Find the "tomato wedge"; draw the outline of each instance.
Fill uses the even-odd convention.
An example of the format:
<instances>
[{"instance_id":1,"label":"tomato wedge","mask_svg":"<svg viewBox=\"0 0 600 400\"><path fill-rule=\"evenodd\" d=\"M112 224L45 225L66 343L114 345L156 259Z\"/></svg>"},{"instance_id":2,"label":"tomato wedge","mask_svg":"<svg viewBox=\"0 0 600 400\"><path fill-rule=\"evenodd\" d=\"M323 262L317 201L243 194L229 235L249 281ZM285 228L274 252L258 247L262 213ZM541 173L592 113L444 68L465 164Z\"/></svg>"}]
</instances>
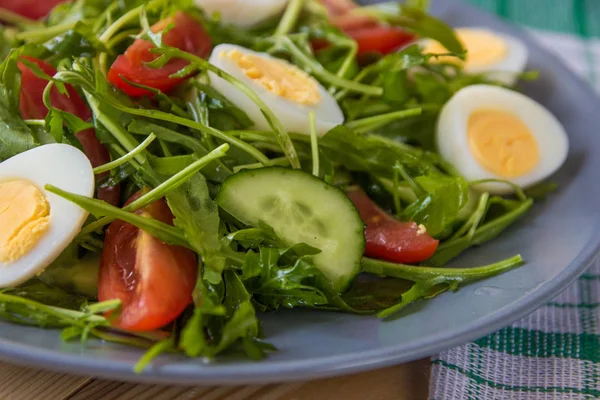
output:
<instances>
[{"instance_id":1,"label":"tomato wedge","mask_svg":"<svg viewBox=\"0 0 600 400\"><path fill-rule=\"evenodd\" d=\"M42 0L44 1L36 0L0 0L0 8L3 8L31 19L39 19L44 17L57 5L68 0Z\"/></svg>"},{"instance_id":2,"label":"tomato wedge","mask_svg":"<svg viewBox=\"0 0 600 400\"><path fill-rule=\"evenodd\" d=\"M43 102L43 93L48 81L38 77L23 63L19 61L18 66L22 76L20 96L20 111L23 119L43 119L48 115L48 110ZM87 105L72 86L66 84L68 96L62 95L56 88L52 88L50 97L53 106L76 116L83 120L88 121L92 119L92 114ZM93 167L99 166L111 161L110 155L107 148L96 137L94 129L87 129L75 135L80 142ZM116 206L120 200L120 185L98 189L98 198ZM53 66L46 62L32 57L22 56L20 57L34 63L45 73L49 76L53 76L57 71ZM104 177L107 173L98 175L98 179Z\"/></svg>"},{"instance_id":3,"label":"tomato wedge","mask_svg":"<svg viewBox=\"0 0 600 400\"><path fill-rule=\"evenodd\" d=\"M100 268L98 294L99 302L119 298L122 303L121 314L111 323L118 328L131 331L150 331L161 328L176 319L192 301L192 293L196 284L197 270L196 256L193 252L185 248L166 244L130 224L117 220L110 225L106 233ZM165 201L160 199L135 213L155 219L172 225L173 216ZM127 203L139 197L141 193L137 193Z\"/></svg>"},{"instance_id":4,"label":"tomato wedge","mask_svg":"<svg viewBox=\"0 0 600 400\"><path fill-rule=\"evenodd\" d=\"M358 55L362 55L372 53L388 54L398 49L415 40L416 36L396 27L384 26L380 24L371 17L352 12L358 6L351 0L321 0L322 4L326 7L329 13L329 19L331 23L339 28L358 43Z\"/></svg>"},{"instance_id":5,"label":"tomato wedge","mask_svg":"<svg viewBox=\"0 0 600 400\"><path fill-rule=\"evenodd\" d=\"M358 55L373 53L388 54L402 47L415 40L415 36L397 27L375 26L350 30L346 32L349 36L357 42L359 49Z\"/></svg>"},{"instance_id":6,"label":"tomato wedge","mask_svg":"<svg viewBox=\"0 0 600 400\"><path fill-rule=\"evenodd\" d=\"M422 227L413 222L400 222L381 209L360 189L353 188L347 191L349 198L353 201L366 225L365 233L366 243L365 255L371 257L393 262L410 264L424 261L432 256L437 248L439 241L432 238Z\"/></svg>"},{"instance_id":7,"label":"tomato wedge","mask_svg":"<svg viewBox=\"0 0 600 400\"><path fill-rule=\"evenodd\" d=\"M130 96L135 97L153 94L148 91L128 84L125 80L167 92L187 78L176 78L169 77L189 64L186 60L173 59L161 68L152 68L146 64L156 59L160 56L149 51L155 46L151 42L141 39L136 39L126 52L115 60L108 73L108 80L114 85ZM163 36L163 42L167 45L204 58L208 56L211 50L211 39L198 21L184 13L180 11L172 16L160 21L151 27L153 32L160 32L170 25L174 26Z\"/></svg>"}]
</instances>

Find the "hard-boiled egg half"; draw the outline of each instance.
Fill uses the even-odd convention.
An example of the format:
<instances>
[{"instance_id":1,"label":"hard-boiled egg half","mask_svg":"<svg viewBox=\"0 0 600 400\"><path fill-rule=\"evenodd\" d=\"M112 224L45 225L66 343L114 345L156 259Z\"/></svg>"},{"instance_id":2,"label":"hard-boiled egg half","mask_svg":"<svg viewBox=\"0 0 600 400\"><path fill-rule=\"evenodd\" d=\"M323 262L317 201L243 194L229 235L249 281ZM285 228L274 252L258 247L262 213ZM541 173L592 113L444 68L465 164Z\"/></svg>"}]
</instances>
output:
<instances>
[{"instance_id":1,"label":"hard-boiled egg half","mask_svg":"<svg viewBox=\"0 0 600 400\"><path fill-rule=\"evenodd\" d=\"M524 71L528 58L528 51L526 47L520 40L507 35L498 33L482 28L456 28L455 33L467 51L466 58L464 62L455 57L440 57L439 61L462 64L466 72L473 73L484 73L490 78L508 85L514 85L518 75ZM441 54L448 53L447 49L438 42L428 39L424 43L424 53Z\"/></svg>"},{"instance_id":2,"label":"hard-boiled egg half","mask_svg":"<svg viewBox=\"0 0 600 400\"><path fill-rule=\"evenodd\" d=\"M228 44L221 44L214 49L210 58L210 63L223 70L239 80L255 92L280 120L287 131L309 134L310 130L308 115L311 111L315 113L317 133L322 135L337 125L344 123L344 116L338 104L331 94L315 79L293 64L265 53L259 53L239 46ZM254 123L257 130L272 130L263 114L255 102L230 83L211 72L210 77L212 85L239 108L245 112Z\"/></svg>"},{"instance_id":3,"label":"hard-boiled egg half","mask_svg":"<svg viewBox=\"0 0 600 400\"><path fill-rule=\"evenodd\" d=\"M437 144L440 155L454 165L467 180L472 181L492 179L509 181L522 187L527 187L535 184L551 175L565 162L569 147L568 138L562 125L550 112L537 102L519 93L500 87L488 85L473 85L458 91L442 109L437 126ZM496 194L506 194L514 190L511 186L501 183L483 183L476 186L477 190L484 190Z\"/></svg>"},{"instance_id":4,"label":"hard-boiled egg half","mask_svg":"<svg viewBox=\"0 0 600 400\"><path fill-rule=\"evenodd\" d=\"M244 28L251 28L269 19L280 15L286 7L288 0L195 0L195 3L210 17L215 14L219 15L222 22Z\"/></svg>"},{"instance_id":5,"label":"hard-boiled egg half","mask_svg":"<svg viewBox=\"0 0 600 400\"><path fill-rule=\"evenodd\" d=\"M76 205L43 189L46 184L51 184L64 190L84 196L93 197L95 182L92 167L87 157L75 147L63 144L49 144L26 151L0 163L0 288L15 286L40 273L61 254L77 235L88 214Z\"/></svg>"}]
</instances>

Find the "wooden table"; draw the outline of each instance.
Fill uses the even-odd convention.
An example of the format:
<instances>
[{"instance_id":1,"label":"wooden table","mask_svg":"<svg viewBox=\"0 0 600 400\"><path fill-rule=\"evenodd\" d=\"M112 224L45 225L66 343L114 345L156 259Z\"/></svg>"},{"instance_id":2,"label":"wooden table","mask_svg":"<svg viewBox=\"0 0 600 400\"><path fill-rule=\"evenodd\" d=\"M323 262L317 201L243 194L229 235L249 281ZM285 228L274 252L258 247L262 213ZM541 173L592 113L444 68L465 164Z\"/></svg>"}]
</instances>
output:
<instances>
[{"instance_id":1,"label":"wooden table","mask_svg":"<svg viewBox=\"0 0 600 400\"><path fill-rule=\"evenodd\" d=\"M429 365L427 359L416 362L376 371L343 377L307 382L265 385L217 387L204 386L192 387L124 383L69 375L0 363L0 399L13 400L118 400L165 400L169 399L204 400L374 400L427 400Z\"/></svg>"}]
</instances>

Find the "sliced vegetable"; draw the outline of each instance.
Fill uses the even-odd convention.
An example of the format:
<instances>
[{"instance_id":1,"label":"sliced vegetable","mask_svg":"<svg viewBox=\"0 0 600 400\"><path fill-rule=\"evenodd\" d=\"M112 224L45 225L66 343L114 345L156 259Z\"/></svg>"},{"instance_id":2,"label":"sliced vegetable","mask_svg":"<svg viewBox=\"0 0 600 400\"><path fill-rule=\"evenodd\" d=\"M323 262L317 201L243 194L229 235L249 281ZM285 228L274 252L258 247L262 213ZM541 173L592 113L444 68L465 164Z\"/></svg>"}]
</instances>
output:
<instances>
[{"instance_id":1,"label":"sliced vegetable","mask_svg":"<svg viewBox=\"0 0 600 400\"><path fill-rule=\"evenodd\" d=\"M363 223L351 201L338 189L303 171L276 167L244 171L233 175L224 182L217 198L218 204L226 211L244 223L256 227L266 224L272 228L277 236L288 245L305 243L322 251L313 257L315 264L332 283L336 291L343 291L360 270L360 262L364 249Z\"/></svg>"},{"instance_id":2,"label":"sliced vegetable","mask_svg":"<svg viewBox=\"0 0 600 400\"><path fill-rule=\"evenodd\" d=\"M122 301L122 309L119 315L112 321L112 325L121 329L133 331L151 331L162 327L176 319L192 301L192 293L196 284L197 268L196 258L193 252L185 248L166 244L147 233L125 222L118 220L110 225L106 233L100 269L98 296L99 301L118 299ZM173 216L164 200L159 200L135 213L172 225ZM139 193L130 198L129 203L139 197Z\"/></svg>"},{"instance_id":3,"label":"sliced vegetable","mask_svg":"<svg viewBox=\"0 0 600 400\"><path fill-rule=\"evenodd\" d=\"M184 68L190 62L180 59L173 59L164 65L159 67L150 66L149 63L161 56L150 51L155 45L148 40L136 39L123 55L119 56L108 71L108 80L114 85L130 96L136 97L153 94L150 91L131 85L127 81L167 92L183 81L187 77L169 77ZM203 58L209 55L211 48L211 40L201 24L194 18L182 12L177 12L172 16L162 20L151 27L152 32L156 33L169 29L161 38L164 45L176 48Z\"/></svg>"},{"instance_id":4,"label":"sliced vegetable","mask_svg":"<svg viewBox=\"0 0 600 400\"><path fill-rule=\"evenodd\" d=\"M414 41L417 37L399 28L382 26L376 26L374 27L367 27L349 30L345 31L349 36L357 42L359 48L358 53L360 55L372 53L388 54Z\"/></svg>"},{"instance_id":5,"label":"sliced vegetable","mask_svg":"<svg viewBox=\"0 0 600 400\"><path fill-rule=\"evenodd\" d=\"M415 40L416 36L400 28L381 25L376 19L371 16L354 12L358 6L353 0L321 0L327 9L329 14L329 19L331 23L339 28L358 43L358 55L373 53L388 54ZM317 47L322 46L318 42Z\"/></svg>"},{"instance_id":6,"label":"sliced vegetable","mask_svg":"<svg viewBox=\"0 0 600 400\"><path fill-rule=\"evenodd\" d=\"M432 238L426 231L425 227L414 222L400 222L381 209L359 188L352 188L346 192L359 211L361 217L366 225L365 233L366 241L365 255L375 258L398 263L418 263L431 257L438 247L439 241Z\"/></svg>"},{"instance_id":7,"label":"sliced vegetable","mask_svg":"<svg viewBox=\"0 0 600 400\"><path fill-rule=\"evenodd\" d=\"M37 0L0 0L0 8L2 8L31 19L40 19L44 17L57 5L68 0L45 0L41 1Z\"/></svg>"},{"instance_id":8,"label":"sliced vegetable","mask_svg":"<svg viewBox=\"0 0 600 400\"><path fill-rule=\"evenodd\" d=\"M19 62L18 66L22 76L19 107L23 119L45 119L48 113L48 109L43 101L43 93L49 81L38 76L23 62ZM56 87L51 88L50 97L52 106L56 108L74 115L85 121L89 121L93 118L90 109L72 86L66 84L67 95L62 95ZM107 148L97 138L94 129L88 129L75 133L93 167L99 166L110 162L111 158ZM114 205L118 204L120 200L120 185L111 186L98 188L98 198ZM36 65L41 71L49 77L53 76L58 72L52 65L42 60L26 56L20 58ZM108 174L104 173L96 176L101 179Z\"/></svg>"}]
</instances>

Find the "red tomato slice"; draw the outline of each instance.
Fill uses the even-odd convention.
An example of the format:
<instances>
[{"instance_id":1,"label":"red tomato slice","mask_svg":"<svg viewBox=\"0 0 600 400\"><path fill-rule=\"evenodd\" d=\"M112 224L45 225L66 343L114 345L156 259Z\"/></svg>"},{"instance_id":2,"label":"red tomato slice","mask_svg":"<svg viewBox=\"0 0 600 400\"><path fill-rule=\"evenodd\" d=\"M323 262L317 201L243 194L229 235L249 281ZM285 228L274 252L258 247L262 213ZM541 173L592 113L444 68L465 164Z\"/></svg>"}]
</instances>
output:
<instances>
[{"instance_id":1,"label":"red tomato slice","mask_svg":"<svg viewBox=\"0 0 600 400\"><path fill-rule=\"evenodd\" d=\"M367 226L365 230L366 244L365 255L370 257L398 263L417 263L432 257L440 241L434 239L420 228L415 222L400 222L382 210L360 189L352 189L347 192L348 196L354 203Z\"/></svg>"},{"instance_id":2,"label":"red tomato slice","mask_svg":"<svg viewBox=\"0 0 600 400\"><path fill-rule=\"evenodd\" d=\"M23 118L28 119L44 119L49 111L43 103L43 93L48 81L38 77L20 61L18 65L22 75L20 98L20 111ZM53 106L59 109L75 115L83 120L88 121L92 119L92 114L86 104L73 87L67 85L68 96L63 95L54 87L51 91L51 101ZM111 161L109 151L96 137L94 129L89 129L75 134L94 168ZM98 189L98 198L114 205L118 204L120 200L120 186L111 187ZM44 61L30 57L21 56L25 59L38 65L43 72L51 77L57 72L53 66ZM101 179L106 173L97 176Z\"/></svg>"},{"instance_id":3,"label":"red tomato slice","mask_svg":"<svg viewBox=\"0 0 600 400\"><path fill-rule=\"evenodd\" d=\"M130 224L119 220L112 223L107 230L101 262L99 278L98 299L102 301L117 299L122 300L122 309L120 315L111 323L118 328L131 331L150 331L161 328L176 319L192 301L192 293L196 284L197 272L196 256L193 252L185 248L166 244ZM173 216L165 201L160 200L135 213L172 224ZM131 198L128 203L139 197L139 193Z\"/></svg>"},{"instance_id":4,"label":"red tomato slice","mask_svg":"<svg viewBox=\"0 0 600 400\"><path fill-rule=\"evenodd\" d=\"M0 8L3 8L31 19L39 19L46 16L56 5L68 1L66 0L0 0Z\"/></svg>"},{"instance_id":5,"label":"red tomato slice","mask_svg":"<svg viewBox=\"0 0 600 400\"><path fill-rule=\"evenodd\" d=\"M163 67L158 69L149 67L146 63L154 60L160 56L149 51L153 46L148 40L136 39L134 43L129 47L125 53L117 58L109 70L108 79L111 83L122 90L130 96L137 97L151 94L149 91L130 85L122 78L132 82L158 89L164 92L169 91L187 78L170 78L169 76L186 66L188 62L184 60L172 60ZM164 43L172 47L178 48L184 51L204 58L208 56L211 50L211 42L210 38L200 23L183 12L179 11L169 18L160 21L151 27L155 33L163 30L172 23L173 28L166 33L163 38Z\"/></svg>"},{"instance_id":6,"label":"red tomato slice","mask_svg":"<svg viewBox=\"0 0 600 400\"><path fill-rule=\"evenodd\" d=\"M359 48L358 53L360 55L371 53L387 54L415 40L415 36L399 28L383 26L371 17L354 13L352 10L358 7L354 1L350 0L321 0L321 3L328 9L330 22L342 30L357 42ZM319 50L316 46L314 50Z\"/></svg>"},{"instance_id":7,"label":"red tomato slice","mask_svg":"<svg viewBox=\"0 0 600 400\"><path fill-rule=\"evenodd\" d=\"M346 31L346 33L357 42L359 49L359 55L370 53L388 54L402 47L415 40L415 36L399 28L380 26L369 27Z\"/></svg>"}]
</instances>

